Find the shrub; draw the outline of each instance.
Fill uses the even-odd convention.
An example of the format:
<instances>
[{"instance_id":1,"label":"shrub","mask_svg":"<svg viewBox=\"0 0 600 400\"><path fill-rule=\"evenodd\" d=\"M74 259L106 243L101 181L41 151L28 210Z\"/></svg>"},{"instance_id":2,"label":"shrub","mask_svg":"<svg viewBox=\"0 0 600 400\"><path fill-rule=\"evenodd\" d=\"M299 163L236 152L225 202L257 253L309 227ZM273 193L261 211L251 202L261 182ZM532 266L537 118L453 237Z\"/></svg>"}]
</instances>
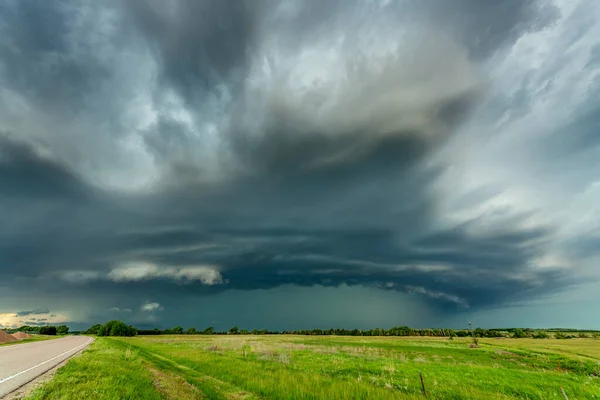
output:
<instances>
[{"instance_id":1,"label":"shrub","mask_svg":"<svg viewBox=\"0 0 600 400\"><path fill-rule=\"evenodd\" d=\"M57 333L57 328L54 326L44 326L40 327L39 333L43 335L56 335Z\"/></svg>"},{"instance_id":2,"label":"shrub","mask_svg":"<svg viewBox=\"0 0 600 400\"><path fill-rule=\"evenodd\" d=\"M567 339L567 337L564 333L560 332L556 332L555 334L555 338L558 339Z\"/></svg>"},{"instance_id":3,"label":"shrub","mask_svg":"<svg viewBox=\"0 0 600 400\"><path fill-rule=\"evenodd\" d=\"M84 332L86 334L93 334L97 335L102 326L101 324L96 324L94 325Z\"/></svg>"},{"instance_id":4,"label":"shrub","mask_svg":"<svg viewBox=\"0 0 600 400\"><path fill-rule=\"evenodd\" d=\"M96 334L99 336L134 336L138 333L135 327L126 325L124 322L117 320L112 320L99 327Z\"/></svg>"},{"instance_id":5,"label":"shrub","mask_svg":"<svg viewBox=\"0 0 600 400\"><path fill-rule=\"evenodd\" d=\"M180 326L175 326L175 327L171 329L171 333L174 334L182 334L184 333L184 329Z\"/></svg>"},{"instance_id":6,"label":"shrub","mask_svg":"<svg viewBox=\"0 0 600 400\"><path fill-rule=\"evenodd\" d=\"M518 328L513 331L513 338L525 338L526 336L525 332L522 329Z\"/></svg>"},{"instance_id":7,"label":"shrub","mask_svg":"<svg viewBox=\"0 0 600 400\"><path fill-rule=\"evenodd\" d=\"M69 330L69 327L65 325L61 325L56 327L57 331L57 334L61 335L65 335L68 334Z\"/></svg>"}]
</instances>

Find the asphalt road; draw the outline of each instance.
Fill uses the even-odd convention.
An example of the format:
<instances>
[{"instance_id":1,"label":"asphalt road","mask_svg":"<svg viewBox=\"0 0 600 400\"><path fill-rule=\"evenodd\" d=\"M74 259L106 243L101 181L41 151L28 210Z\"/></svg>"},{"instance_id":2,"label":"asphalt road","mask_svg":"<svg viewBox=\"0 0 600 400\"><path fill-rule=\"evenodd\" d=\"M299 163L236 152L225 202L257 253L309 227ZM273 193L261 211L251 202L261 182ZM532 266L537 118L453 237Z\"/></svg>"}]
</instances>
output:
<instances>
[{"instance_id":1,"label":"asphalt road","mask_svg":"<svg viewBox=\"0 0 600 400\"><path fill-rule=\"evenodd\" d=\"M85 336L67 336L67 337L45 341L37 342L31 342L0 347L0 398L12 392L27 383L31 381L83 349L93 341L93 339Z\"/></svg>"}]
</instances>

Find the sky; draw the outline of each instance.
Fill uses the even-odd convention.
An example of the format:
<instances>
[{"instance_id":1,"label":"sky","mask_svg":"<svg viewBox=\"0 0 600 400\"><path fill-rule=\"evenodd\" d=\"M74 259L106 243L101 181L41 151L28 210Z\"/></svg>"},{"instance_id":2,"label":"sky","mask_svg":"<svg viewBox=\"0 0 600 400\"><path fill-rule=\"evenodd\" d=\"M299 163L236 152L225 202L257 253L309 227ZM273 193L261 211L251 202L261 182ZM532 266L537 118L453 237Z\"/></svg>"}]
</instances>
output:
<instances>
[{"instance_id":1,"label":"sky","mask_svg":"<svg viewBox=\"0 0 600 400\"><path fill-rule=\"evenodd\" d=\"M77 330L113 319L148 328L173 326L260 329L415 327L508 327L600 328L600 4L591 0L332 0L310 2L291 0L43 0L7 0L0 2L0 326L66 324Z\"/></svg>"}]
</instances>

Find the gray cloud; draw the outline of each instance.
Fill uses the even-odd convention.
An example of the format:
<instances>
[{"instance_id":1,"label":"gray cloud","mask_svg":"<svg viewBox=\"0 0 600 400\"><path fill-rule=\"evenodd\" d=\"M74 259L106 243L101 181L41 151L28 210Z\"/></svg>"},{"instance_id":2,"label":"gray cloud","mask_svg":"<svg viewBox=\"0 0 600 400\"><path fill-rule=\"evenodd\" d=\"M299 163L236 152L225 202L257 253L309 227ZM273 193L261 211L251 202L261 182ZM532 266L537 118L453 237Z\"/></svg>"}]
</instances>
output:
<instances>
[{"instance_id":1,"label":"gray cloud","mask_svg":"<svg viewBox=\"0 0 600 400\"><path fill-rule=\"evenodd\" d=\"M141 310L141 311L146 312L154 312L159 311L163 309L161 305L160 304L155 302L150 302L152 303L146 303L142 305Z\"/></svg>"},{"instance_id":2,"label":"gray cloud","mask_svg":"<svg viewBox=\"0 0 600 400\"><path fill-rule=\"evenodd\" d=\"M198 1L184 0L169 4L159 1L132 0L126 3L132 18L142 32L161 66L161 74L167 85L173 85L183 94L186 99L193 100L195 96L205 96L214 90L216 86L243 78L248 56L252 53L256 39L260 15L263 7L263 1Z\"/></svg>"},{"instance_id":3,"label":"gray cloud","mask_svg":"<svg viewBox=\"0 0 600 400\"><path fill-rule=\"evenodd\" d=\"M485 57L516 40L525 33L540 30L552 23L560 16L560 11L550 2L531 0L504 0L500 1L486 0L482 1L472 0L462 0L452 3L429 0L419 4L432 16L434 21L442 24L462 40L467 46L475 57Z\"/></svg>"},{"instance_id":4,"label":"gray cloud","mask_svg":"<svg viewBox=\"0 0 600 400\"><path fill-rule=\"evenodd\" d=\"M223 280L217 268L212 266L190 266L181 268L165 267L160 267L152 264L144 263L130 263L118 267L112 270L107 274L107 278L116 282L133 282L164 278L175 281L186 282L192 282L196 281L208 285L222 284Z\"/></svg>"},{"instance_id":5,"label":"gray cloud","mask_svg":"<svg viewBox=\"0 0 600 400\"><path fill-rule=\"evenodd\" d=\"M0 13L0 133L0 209L7 211L0 216L1 282L51 298L55 295L103 302L98 311L73 311L82 319L102 318L123 310L137 310L130 317L151 325L165 316L143 314L172 306L169 297L223 296L293 287L335 293L338 287L408 294L429 310L455 314L496 308L509 302L529 301L550 293L568 291L591 277L587 264L594 241L575 241L597 226L572 224L568 233L562 221L579 213L590 197L577 194L593 183L597 141L595 136L597 97L582 91L589 104L573 113L563 91L572 71L595 71L596 42L569 64L557 55L534 71L523 71L519 60L532 52L519 50L526 40L546 42L545 36L579 14L549 2L531 1L388 2L330 1L311 4L296 2L175 1L170 3L134 0L123 3L30 2L2 4ZM554 104L556 122L546 125L543 101ZM592 36L596 23L581 27L580 37ZM525 189L533 188L550 195L536 196ZM577 177L563 182L559 172ZM572 41L556 45L567 50Z\"/></svg>"},{"instance_id":6,"label":"gray cloud","mask_svg":"<svg viewBox=\"0 0 600 400\"><path fill-rule=\"evenodd\" d=\"M40 309L24 311L20 311L16 312L17 316L21 317L24 316L37 315L48 314L51 312L46 308L42 309ZM34 318L30 318L33 320L34 320Z\"/></svg>"}]
</instances>

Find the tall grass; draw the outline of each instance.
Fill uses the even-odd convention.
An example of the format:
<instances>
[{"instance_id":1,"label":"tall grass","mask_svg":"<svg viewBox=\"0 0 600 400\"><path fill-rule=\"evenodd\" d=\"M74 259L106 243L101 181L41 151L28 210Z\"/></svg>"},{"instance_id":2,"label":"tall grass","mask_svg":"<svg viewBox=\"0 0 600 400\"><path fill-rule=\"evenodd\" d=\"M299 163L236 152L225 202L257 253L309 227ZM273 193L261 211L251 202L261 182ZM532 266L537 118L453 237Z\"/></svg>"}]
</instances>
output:
<instances>
[{"instance_id":1,"label":"tall grass","mask_svg":"<svg viewBox=\"0 0 600 400\"><path fill-rule=\"evenodd\" d=\"M596 375L600 367L600 342L589 339L566 341L545 340L545 347L538 341L481 339L478 348L470 348L470 339L395 338L273 336L194 336L187 335L126 338L99 338L91 350L69 364L68 369L62 370L54 383L43 389L47 396L33 398L77 398L64 396L66 388L64 383L76 376L88 376L93 369L101 370L105 380L95 385L102 391L89 398L112 398L122 385L133 385L149 391L135 398L177 398L186 390L189 398L232 399L424 399L419 374L423 374L429 399L544 399L561 398L560 385L572 399L600 399L600 379ZM168 389L157 391L152 382L152 375L156 381L157 372ZM84 390L92 390L94 384L71 381L70 385L73 390L80 384ZM110 378L121 368L126 369L122 379ZM104 368L108 364L118 363L114 369Z\"/></svg>"},{"instance_id":2,"label":"tall grass","mask_svg":"<svg viewBox=\"0 0 600 400\"><path fill-rule=\"evenodd\" d=\"M134 351L127 352L124 344L118 341L107 339L98 339L81 355L70 360L67 365L59 369L54 379L35 390L27 399L41 400L68 399L76 400L85 399L104 399L109 400L128 399L135 400L139 399L158 400L163 398L153 385L153 380L150 372L141 357Z\"/></svg>"}]
</instances>

